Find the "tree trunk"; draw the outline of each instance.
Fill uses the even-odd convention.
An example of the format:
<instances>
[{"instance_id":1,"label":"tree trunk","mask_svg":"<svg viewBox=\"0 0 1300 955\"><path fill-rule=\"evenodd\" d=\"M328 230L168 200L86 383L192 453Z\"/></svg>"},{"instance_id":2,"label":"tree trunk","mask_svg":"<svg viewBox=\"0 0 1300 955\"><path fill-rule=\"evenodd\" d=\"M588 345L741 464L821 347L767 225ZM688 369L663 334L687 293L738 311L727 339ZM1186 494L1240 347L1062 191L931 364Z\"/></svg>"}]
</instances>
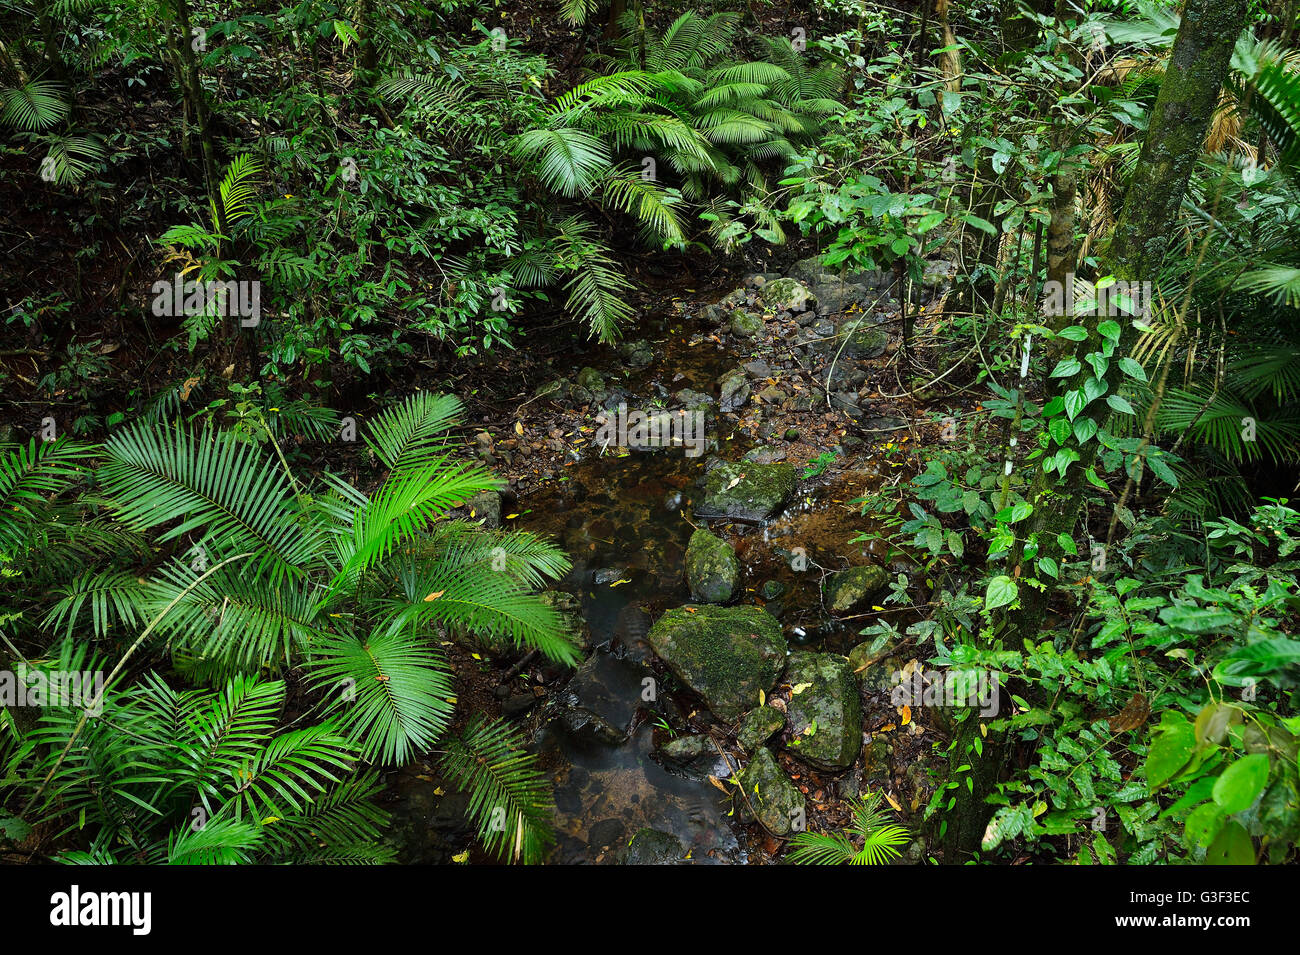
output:
<instances>
[{"instance_id":1,"label":"tree trunk","mask_svg":"<svg viewBox=\"0 0 1300 955\"><path fill-rule=\"evenodd\" d=\"M1163 83L1152 111L1147 132L1104 262L1103 273L1128 281L1153 281L1168 249L1173 224L1204 141L1236 39L1245 25L1248 0L1188 0ZM1078 452L1079 460L1069 465L1064 486L1040 461L1029 499L1034 508L1023 533L1035 537L1040 547L1036 558L1062 556L1057 534L1073 535L1083 502L1086 471L1094 462L1099 444L1094 438L1080 445L1071 434L1064 445ZM976 838L990 814L985 799L991 788L991 774L980 770L975 753L953 753L953 760L975 764L969 775L975 784L968 789L964 783L953 790L956 803L946 814L950 821L945 840L945 862L956 863L979 846ZM1002 608L981 636L982 643L1021 647L1025 639L1039 639L1041 623L1057 587L1048 577L1042 590L1020 583L1018 609ZM1118 359L1128 354L1138 334L1134 322L1120 319L1120 338L1102 381L1108 395L1117 393L1122 377ZM1097 328L1105 314L1081 320L1090 335L1070 352L1079 361L1099 348L1101 336ZM1012 554L1010 575L1018 582L1034 575L1033 562L1025 559L1023 538ZM1102 426L1110 413L1107 404L1098 397L1077 414ZM1060 396L1080 388L1093 370L1084 362L1084 370L1055 389ZM1000 749L990 732L986 753ZM959 745L969 735L958 733Z\"/></svg>"},{"instance_id":2,"label":"tree trunk","mask_svg":"<svg viewBox=\"0 0 1300 955\"><path fill-rule=\"evenodd\" d=\"M213 136L211 115L201 81L198 62L194 47L188 0L171 0L181 34L177 47L183 69L182 85L194 116L199 135L208 194L213 207L216 229L224 235L226 231L226 224L220 196L220 176Z\"/></svg>"}]
</instances>

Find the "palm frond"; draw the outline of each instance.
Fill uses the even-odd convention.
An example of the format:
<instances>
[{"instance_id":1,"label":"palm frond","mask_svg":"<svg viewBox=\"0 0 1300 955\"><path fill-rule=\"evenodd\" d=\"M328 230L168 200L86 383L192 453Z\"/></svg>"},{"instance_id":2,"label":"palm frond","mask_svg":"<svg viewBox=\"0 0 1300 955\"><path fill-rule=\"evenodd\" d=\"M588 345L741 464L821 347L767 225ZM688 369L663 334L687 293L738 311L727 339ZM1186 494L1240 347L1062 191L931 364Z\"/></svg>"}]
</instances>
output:
<instances>
[{"instance_id":1,"label":"palm frond","mask_svg":"<svg viewBox=\"0 0 1300 955\"><path fill-rule=\"evenodd\" d=\"M451 741L441 764L442 772L456 785L470 794L469 814L478 828L478 837L488 851L506 861L534 864L541 862L554 841L552 796L544 775L537 767L535 758L524 750L515 732L505 724L476 717L460 738Z\"/></svg>"}]
</instances>

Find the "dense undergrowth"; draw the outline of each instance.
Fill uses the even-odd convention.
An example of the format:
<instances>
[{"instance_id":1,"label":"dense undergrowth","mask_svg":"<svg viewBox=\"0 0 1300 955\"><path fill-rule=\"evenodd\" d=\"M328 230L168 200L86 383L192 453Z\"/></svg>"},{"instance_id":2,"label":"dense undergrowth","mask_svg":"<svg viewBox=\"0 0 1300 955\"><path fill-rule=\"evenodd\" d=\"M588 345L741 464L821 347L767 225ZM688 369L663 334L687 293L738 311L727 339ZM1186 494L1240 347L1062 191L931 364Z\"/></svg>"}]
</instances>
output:
<instances>
[{"instance_id":1,"label":"dense undergrowth","mask_svg":"<svg viewBox=\"0 0 1300 955\"><path fill-rule=\"evenodd\" d=\"M457 399L401 389L413 356L488 365L560 322L605 343L636 326L632 261L714 257L728 266L787 244L818 250L828 272L888 271L903 291L902 386L929 409L913 479L861 502L892 525L883 537L918 566L888 600L909 605L924 588L923 619L901 632L883 616L863 631L882 645L909 636L957 680L995 673L1004 703L994 718L959 708L939 749L949 768L917 828L944 862L1290 862L1300 836L1296 485L1300 446L1300 83L1296 4L1169 2L889 7L853 0L784 5L535 4L518 9L471 0L262 3L195 0L32 0L0 7L0 199L19 225L0 227L14 264L0 269L6 302L0 430L0 657L26 686L63 671L110 674L81 707L47 701L0 710L0 844L11 857L108 862L387 861L377 772L437 749L446 778L472 793L472 822L493 858L541 862L552 840L548 787L517 733L500 720L457 718L443 638L468 632L566 664L580 658L559 617L536 593L570 566L552 543L444 518L497 480L460 454ZM797 862L864 858L885 812L860 803L856 835L802 846ZM906 304L936 258L956 264L952 294L930 313ZM350 429L368 451L361 474L311 453ZM1174 43L1222 57L1216 75L1179 67ZM373 397L377 412L362 424L336 410L343 390ZM131 373L112 363L123 340Z\"/></svg>"}]
</instances>

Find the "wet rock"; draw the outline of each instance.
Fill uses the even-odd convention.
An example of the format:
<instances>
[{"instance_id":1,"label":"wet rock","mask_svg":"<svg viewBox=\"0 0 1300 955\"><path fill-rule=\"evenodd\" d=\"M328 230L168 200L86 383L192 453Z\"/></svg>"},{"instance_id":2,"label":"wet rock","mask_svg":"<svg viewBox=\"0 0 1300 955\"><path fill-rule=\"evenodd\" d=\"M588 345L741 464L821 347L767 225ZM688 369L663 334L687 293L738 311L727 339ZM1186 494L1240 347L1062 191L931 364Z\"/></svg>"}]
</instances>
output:
<instances>
[{"instance_id":1,"label":"wet rock","mask_svg":"<svg viewBox=\"0 0 1300 955\"><path fill-rule=\"evenodd\" d=\"M817 304L817 299L806 285L794 278L783 278L767 283L759 292L762 302L771 311L801 312L814 309Z\"/></svg>"},{"instance_id":2,"label":"wet rock","mask_svg":"<svg viewBox=\"0 0 1300 955\"><path fill-rule=\"evenodd\" d=\"M851 358L871 359L879 356L884 353L889 341L888 333L883 328L860 325L850 333L844 347L843 354Z\"/></svg>"},{"instance_id":3,"label":"wet rock","mask_svg":"<svg viewBox=\"0 0 1300 955\"><path fill-rule=\"evenodd\" d=\"M619 347L620 355L631 368L641 368L650 364L653 360L654 355L653 348L648 342L641 340L622 343Z\"/></svg>"},{"instance_id":4,"label":"wet rock","mask_svg":"<svg viewBox=\"0 0 1300 955\"><path fill-rule=\"evenodd\" d=\"M860 678L867 668L888 655L894 647L894 641L887 636L881 635L870 641L865 641L854 646L848 654L851 669Z\"/></svg>"},{"instance_id":5,"label":"wet rock","mask_svg":"<svg viewBox=\"0 0 1300 955\"><path fill-rule=\"evenodd\" d=\"M862 400L856 391L839 391L831 394L831 404L833 408L844 413L851 419L856 421L865 418L867 412L863 406L867 403Z\"/></svg>"},{"instance_id":6,"label":"wet rock","mask_svg":"<svg viewBox=\"0 0 1300 955\"><path fill-rule=\"evenodd\" d=\"M698 602L723 604L731 600L737 589L740 570L739 562L733 547L704 528L699 528L691 535L686 554L686 574L692 598Z\"/></svg>"},{"instance_id":7,"label":"wet rock","mask_svg":"<svg viewBox=\"0 0 1300 955\"><path fill-rule=\"evenodd\" d=\"M607 847L622 843L625 832L625 827L622 820L610 818L598 821L591 826L588 835L588 843L594 847Z\"/></svg>"},{"instance_id":8,"label":"wet rock","mask_svg":"<svg viewBox=\"0 0 1300 955\"><path fill-rule=\"evenodd\" d=\"M537 388L534 393L537 398L550 398L554 400L561 401L567 396L571 386L567 378L559 378L544 383Z\"/></svg>"},{"instance_id":9,"label":"wet rock","mask_svg":"<svg viewBox=\"0 0 1300 955\"><path fill-rule=\"evenodd\" d=\"M524 715L538 703L540 698L531 693L510 695L501 704L502 716L506 719L515 719Z\"/></svg>"},{"instance_id":10,"label":"wet rock","mask_svg":"<svg viewBox=\"0 0 1300 955\"><path fill-rule=\"evenodd\" d=\"M877 269L845 273L843 277L844 281L850 284L861 285L873 293L877 293L894 285L896 280L892 270L881 270Z\"/></svg>"},{"instance_id":11,"label":"wet rock","mask_svg":"<svg viewBox=\"0 0 1300 955\"><path fill-rule=\"evenodd\" d=\"M582 743L621 746L627 738L626 726L635 707L621 693L636 685L636 670L622 671L620 662L606 654L597 652L583 662L562 692L555 699L556 721L576 740ZM624 677L619 686L607 686L607 678L613 669Z\"/></svg>"},{"instance_id":12,"label":"wet rock","mask_svg":"<svg viewBox=\"0 0 1300 955\"><path fill-rule=\"evenodd\" d=\"M782 712L774 707L765 705L752 710L743 717L737 733L737 740L746 751L754 751L784 727L786 718Z\"/></svg>"},{"instance_id":13,"label":"wet rock","mask_svg":"<svg viewBox=\"0 0 1300 955\"><path fill-rule=\"evenodd\" d=\"M795 262L788 270L788 275L798 280L811 285L815 283L829 281L836 278L829 268L823 265L821 256L816 255Z\"/></svg>"},{"instance_id":14,"label":"wet rock","mask_svg":"<svg viewBox=\"0 0 1300 955\"><path fill-rule=\"evenodd\" d=\"M795 428L789 428L784 434L784 440L792 443L798 441L801 433Z\"/></svg>"},{"instance_id":15,"label":"wet rock","mask_svg":"<svg viewBox=\"0 0 1300 955\"><path fill-rule=\"evenodd\" d=\"M779 623L770 614L754 606L726 607L702 605L670 609L650 629L647 640L655 652L681 681L702 697L712 712L729 723L758 703L760 694L771 690L784 665L786 646Z\"/></svg>"},{"instance_id":16,"label":"wet rock","mask_svg":"<svg viewBox=\"0 0 1300 955\"><path fill-rule=\"evenodd\" d=\"M759 398L767 404L779 405L788 398L788 394L778 386L771 385L759 392Z\"/></svg>"},{"instance_id":17,"label":"wet rock","mask_svg":"<svg viewBox=\"0 0 1300 955\"><path fill-rule=\"evenodd\" d=\"M685 863L686 848L676 836L658 830L643 828L635 833L625 848L614 853L610 861L620 865L676 865Z\"/></svg>"},{"instance_id":18,"label":"wet rock","mask_svg":"<svg viewBox=\"0 0 1300 955\"><path fill-rule=\"evenodd\" d=\"M885 661L878 661L864 664L860 658L855 665L851 662L851 666L855 671L861 686L864 692L884 695L887 700L892 697L893 691L899 682L899 672Z\"/></svg>"},{"instance_id":19,"label":"wet rock","mask_svg":"<svg viewBox=\"0 0 1300 955\"><path fill-rule=\"evenodd\" d=\"M483 527L491 529L497 529L501 527L502 509L502 501L500 493L496 491L486 491L471 498L467 503L471 516L471 520L481 522Z\"/></svg>"},{"instance_id":20,"label":"wet rock","mask_svg":"<svg viewBox=\"0 0 1300 955\"><path fill-rule=\"evenodd\" d=\"M660 752L666 757L680 762L684 762L709 752L713 749L709 736L701 734L694 734L677 738L669 741L660 748Z\"/></svg>"},{"instance_id":21,"label":"wet rock","mask_svg":"<svg viewBox=\"0 0 1300 955\"><path fill-rule=\"evenodd\" d=\"M540 599L551 606L559 615L566 632L571 636L576 645L584 649L589 649L591 645L590 629L582 615L581 601L573 595L560 590L549 590L541 592Z\"/></svg>"},{"instance_id":22,"label":"wet rock","mask_svg":"<svg viewBox=\"0 0 1300 955\"><path fill-rule=\"evenodd\" d=\"M803 796L783 771L769 750L759 747L742 774L740 780L742 794L738 797L760 823L775 836L784 836L791 832L796 821L803 818L806 810Z\"/></svg>"},{"instance_id":23,"label":"wet rock","mask_svg":"<svg viewBox=\"0 0 1300 955\"><path fill-rule=\"evenodd\" d=\"M796 689L803 687L802 691L792 694L788 707L792 738L789 746L791 751L816 768L834 772L846 770L856 761L862 742L862 714L858 685L846 658L835 654L798 651L789 657L785 681Z\"/></svg>"},{"instance_id":24,"label":"wet rock","mask_svg":"<svg viewBox=\"0 0 1300 955\"><path fill-rule=\"evenodd\" d=\"M786 591L786 586L783 582L773 579L765 582L760 589L760 593L764 600L775 600L780 598Z\"/></svg>"},{"instance_id":25,"label":"wet rock","mask_svg":"<svg viewBox=\"0 0 1300 955\"><path fill-rule=\"evenodd\" d=\"M607 585L615 582L623 578L628 571L627 566L614 566L616 567L600 568L596 569L593 573L593 582L597 585Z\"/></svg>"},{"instance_id":26,"label":"wet rock","mask_svg":"<svg viewBox=\"0 0 1300 955\"><path fill-rule=\"evenodd\" d=\"M763 318L759 315L742 310L736 310L731 313L730 327L731 333L740 338L754 338L762 333L764 326Z\"/></svg>"},{"instance_id":27,"label":"wet rock","mask_svg":"<svg viewBox=\"0 0 1300 955\"><path fill-rule=\"evenodd\" d=\"M885 568L873 564L846 569L831 575L825 585L825 601L831 612L838 615L848 615L867 609L871 602L888 587L890 576Z\"/></svg>"},{"instance_id":28,"label":"wet rock","mask_svg":"<svg viewBox=\"0 0 1300 955\"><path fill-rule=\"evenodd\" d=\"M745 454L743 461L750 461L760 464L770 464L784 461L788 456L788 451L784 449L760 446L752 449Z\"/></svg>"},{"instance_id":29,"label":"wet rock","mask_svg":"<svg viewBox=\"0 0 1300 955\"><path fill-rule=\"evenodd\" d=\"M620 405L634 405L637 397L625 389L616 386L608 389L604 397L599 403L604 411L617 411Z\"/></svg>"},{"instance_id":30,"label":"wet rock","mask_svg":"<svg viewBox=\"0 0 1300 955\"><path fill-rule=\"evenodd\" d=\"M765 360L759 359L745 363L742 367L744 371L751 377L760 379L770 377L773 373L771 368Z\"/></svg>"},{"instance_id":31,"label":"wet rock","mask_svg":"<svg viewBox=\"0 0 1300 955\"><path fill-rule=\"evenodd\" d=\"M591 367L584 367L576 377L576 385L593 395L603 397L606 391L606 385L604 377L600 372Z\"/></svg>"},{"instance_id":32,"label":"wet rock","mask_svg":"<svg viewBox=\"0 0 1300 955\"><path fill-rule=\"evenodd\" d=\"M689 410L703 410L715 404L715 399L710 395L687 388L677 392L672 396L675 403Z\"/></svg>"},{"instance_id":33,"label":"wet rock","mask_svg":"<svg viewBox=\"0 0 1300 955\"><path fill-rule=\"evenodd\" d=\"M576 739L586 742L592 742L612 746L621 746L626 739L626 733L598 714L579 706L561 710L558 717L565 730Z\"/></svg>"},{"instance_id":34,"label":"wet rock","mask_svg":"<svg viewBox=\"0 0 1300 955\"><path fill-rule=\"evenodd\" d=\"M720 381L721 389L720 410L724 412L731 412L740 409L748 401L751 394L751 388L748 378L742 369L736 369L723 377Z\"/></svg>"},{"instance_id":35,"label":"wet rock","mask_svg":"<svg viewBox=\"0 0 1300 955\"><path fill-rule=\"evenodd\" d=\"M870 416L862 419L859 424L864 430L881 433L906 430L909 423L904 419L892 416Z\"/></svg>"},{"instance_id":36,"label":"wet rock","mask_svg":"<svg viewBox=\"0 0 1300 955\"><path fill-rule=\"evenodd\" d=\"M831 390L857 390L865 381L867 376L864 370L850 362L842 361L837 361L827 374Z\"/></svg>"},{"instance_id":37,"label":"wet rock","mask_svg":"<svg viewBox=\"0 0 1300 955\"><path fill-rule=\"evenodd\" d=\"M864 285L848 283L836 278L829 281L821 281L811 286L813 294L817 300L818 313L823 316L833 316L843 313L853 306L864 306L870 304L874 298L873 293Z\"/></svg>"},{"instance_id":38,"label":"wet rock","mask_svg":"<svg viewBox=\"0 0 1300 955\"><path fill-rule=\"evenodd\" d=\"M793 497L796 484L795 468L787 463L760 464L749 462L724 462L707 474L704 499L699 509L703 514L759 521L774 517Z\"/></svg>"}]
</instances>

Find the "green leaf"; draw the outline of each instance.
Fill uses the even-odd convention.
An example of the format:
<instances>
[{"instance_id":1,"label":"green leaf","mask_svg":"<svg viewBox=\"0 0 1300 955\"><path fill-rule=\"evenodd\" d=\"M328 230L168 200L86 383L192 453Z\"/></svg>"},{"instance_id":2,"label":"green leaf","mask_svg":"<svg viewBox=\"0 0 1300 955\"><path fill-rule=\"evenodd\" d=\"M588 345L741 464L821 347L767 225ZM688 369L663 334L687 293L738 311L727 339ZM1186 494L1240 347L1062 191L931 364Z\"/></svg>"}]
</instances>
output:
<instances>
[{"instance_id":1,"label":"green leaf","mask_svg":"<svg viewBox=\"0 0 1300 955\"><path fill-rule=\"evenodd\" d=\"M1075 390L1067 393L1064 397L1065 408L1068 418L1073 421L1086 405L1088 401L1081 390Z\"/></svg>"},{"instance_id":2,"label":"green leaf","mask_svg":"<svg viewBox=\"0 0 1300 955\"><path fill-rule=\"evenodd\" d=\"M1076 342L1082 341L1087 338L1087 330L1080 326L1071 326L1056 332L1056 337Z\"/></svg>"},{"instance_id":3,"label":"green leaf","mask_svg":"<svg viewBox=\"0 0 1300 955\"><path fill-rule=\"evenodd\" d=\"M1073 427L1073 431L1076 441L1080 444L1084 444L1098 433L1098 426L1095 421L1089 418L1082 418L1075 421Z\"/></svg>"},{"instance_id":4,"label":"green leaf","mask_svg":"<svg viewBox=\"0 0 1300 955\"><path fill-rule=\"evenodd\" d=\"M1078 553L1077 546L1071 537L1065 533L1060 533L1057 537L1057 541L1063 552L1076 557Z\"/></svg>"},{"instance_id":5,"label":"green leaf","mask_svg":"<svg viewBox=\"0 0 1300 955\"><path fill-rule=\"evenodd\" d=\"M1098 326L1098 331L1103 337L1118 343L1121 332L1121 327L1118 322L1111 320L1107 320L1101 322Z\"/></svg>"},{"instance_id":6,"label":"green leaf","mask_svg":"<svg viewBox=\"0 0 1300 955\"><path fill-rule=\"evenodd\" d=\"M964 213L959 216L962 220L991 235L997 236L998 232L997 228L987 220L971 213Z\"/></svg>"},{"instance_id":7,"label":"green leaf","mask_svg":"<svg viewBox=\"0 0 1300 955\"><path fill-rule=\"evenodd\" d=\"M1159 727L1158 734L1150 745L1145 765L1148 786L1154 791L1170 779L1190 760L1196 749L1196 743L1193 725L1180 715L1166 713L1166 719ZM1170 720L1170 715L1176 719Z\"/></svg>"},{"instance_id":8,"label":"green leaf","mask_svg":"<svg viewBox=\"0 0 1300 955\"><path fill-rule=\"evenodd\" d=\"M1107 397L1106 402L1108 406L1118 413L1132 415L1136 416L1136 412L1132 405L1125 399L1117 395L1112 394Z\"/></svg>"},{"instance_id":9,"label":"green leaf","mask_svg":"<svg viewBox=\"0 0 1300 955\"><path fill-rule=\"evenodd\" d=\"M1205 863L1209 865L1253 865L1255 861L1255 853L1252 841L1245 828L1235 822L1228 822L1206 852Z\"/></svg>"},{"instance_id":10,"label":"green leaf","mask_svg":"<svg viewBox=\"0 0 1300 955\"><path fill-rule=\"evenodd\" d=\"M1049 378L1068 378L1078 373L1082 367L1081 363L1075 358L1068 358L1060 360L1049 375Z\"/></svg>"},{"instance_id":11,"label":"green leaf","mask_svg":"<svg viewBox=\"0 0 1300 955\"><path fill-rule=\"evenodd\" d=\"M1251 806L1263 791L1269 775L1269 762L1266 754L1251 754L1239 759L1225 770L1216 782L1213 791L1213 799L1227 815L1243 811Z\"/></svg>"},{"instance_id":12,"label":"green leaf","mask_svg":"<svg viewBox=\"0 0 1300 955\"><path fill-rule=\"evenodd\" d=\"M985 596L985 610L992 610L1009 604L1018 597L1018 588L1016 583L1010 576L1000 575L990 579Z\"/></svg>"},{"instance_id":13,"label":"green leaf","mask_svg":"<svg viewBox=\"0 0 1300 955\"><path fill-rule=\"evenodd\" d=\"M1118 364L1122 371L1129 376L1141 382L1147 382L1148 378L1142 365L1132 358L1125 357L1120 359Z\"/></svg>"}]
</instances>

